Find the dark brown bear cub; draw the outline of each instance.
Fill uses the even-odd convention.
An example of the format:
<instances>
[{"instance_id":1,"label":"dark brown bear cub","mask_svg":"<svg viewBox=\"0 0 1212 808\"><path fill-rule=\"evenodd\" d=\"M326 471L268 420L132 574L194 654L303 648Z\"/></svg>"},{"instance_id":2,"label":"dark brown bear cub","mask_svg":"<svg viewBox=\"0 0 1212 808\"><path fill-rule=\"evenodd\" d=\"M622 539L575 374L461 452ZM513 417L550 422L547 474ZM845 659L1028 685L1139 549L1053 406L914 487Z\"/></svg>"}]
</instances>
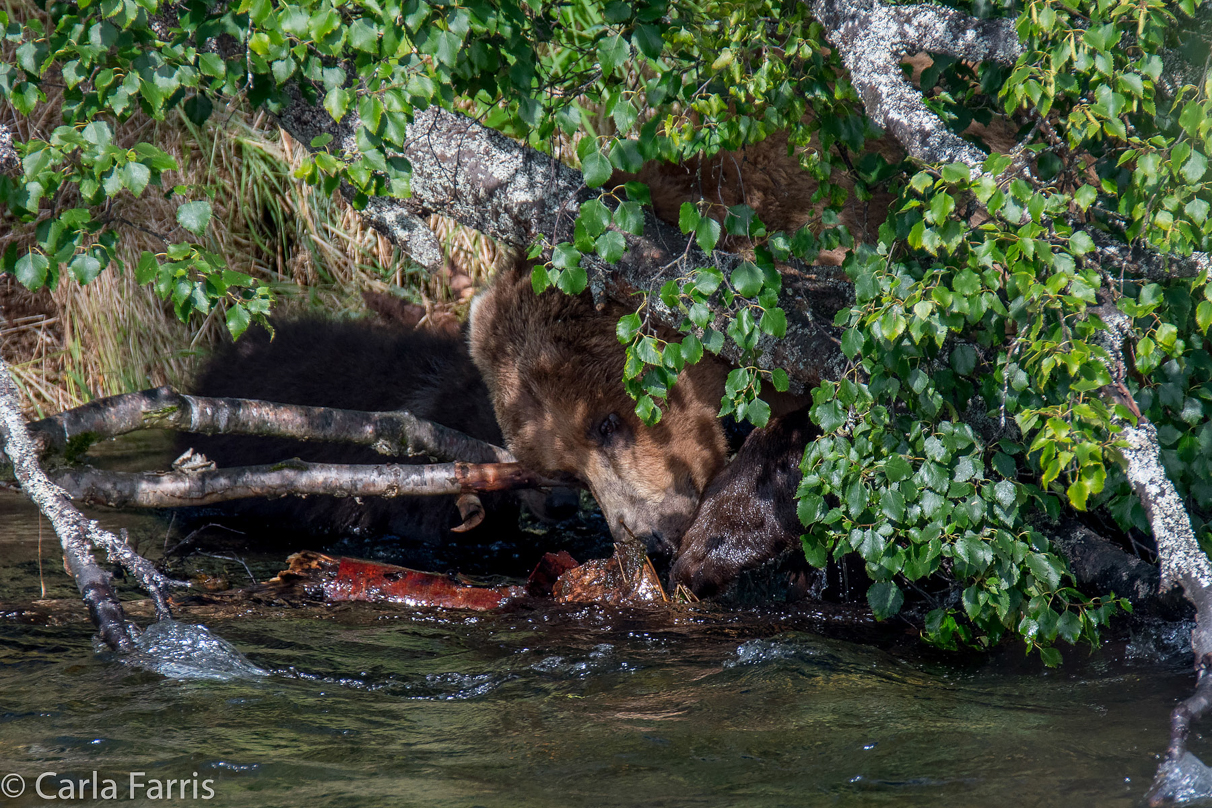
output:
<instances>
[{"instance_id":1,"label":"dark brown bear cub","mask_svg":"<svg viewBox=\"0 0 1212 808\"><path fill-rule=\"evenodd\" d=\"M497 445L502 442L485 386L460 336L401 328L368 320L332 321L314 317L276 322L273 340L264 328L254 328L241 339L218 350L195 381L194 390L199 395L250 398L284 403L373 411L403 409ZM236 502L221 510L228 518L234 517L259 534L362 535L393 534L405 540L405 545L435 547L451 538L450 529L462 522L453 497L349 498L315 496ZM391 462L427 462L423 459L389 458L363 446L243 436L182 435L180 443L198 450L222 467L264 464L296 457L309 462L376 464ZM488 534L517 518L510 496L482 496L489 517L473 533ZM429 561L422 554L417 563Z\"/></svg>"},{"instance_id":2,"label":"dark brown bear cub","mask_svg":"<svg viewBox=\"0 0 1212 808\"><path fill-rule=\"evenodd\" d=\"M670 577L671 586L684 585L701 598L722 595L744 573L777 561L784 555L797 555L802 563L798 537L804 532L796 511L795 493L802 477L800 466L806 444L820 434L805 408L771 420L765 429L753 430L733 460L712 481L705 491L690 527L683 536Z\"/></svg>"}]
</instances>

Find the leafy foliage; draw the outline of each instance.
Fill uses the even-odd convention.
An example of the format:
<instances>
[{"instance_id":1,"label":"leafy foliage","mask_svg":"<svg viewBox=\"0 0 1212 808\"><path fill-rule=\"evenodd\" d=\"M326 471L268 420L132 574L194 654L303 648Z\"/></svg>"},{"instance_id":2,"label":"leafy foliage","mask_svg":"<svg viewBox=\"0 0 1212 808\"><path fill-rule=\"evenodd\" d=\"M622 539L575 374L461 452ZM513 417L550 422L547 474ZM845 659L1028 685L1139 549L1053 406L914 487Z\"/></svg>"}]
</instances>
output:
<instances>
[{"instance_id":1,"label":"leafy foliage","mask_svg":"<svg viewBox=\"0 0 1212 808\"><path fill-rule=\"evenodd\" d=\"M1114 306L1133 321L1126 391L1160 430L1166 466L1208 544L1212 517L1212 288L1207 277L1146 279L1091 260L1094 230L1178 255L1212 248L1209 159L1212 142L1207 32L1192 23L1193 3L1032 0L1017 18L1027 50L1013 70L938 57L920 78L929 105L957 133L1000 114L1023 139L1013 155L992 155L979 173L961 165L923 168L909 177L876 245L857 247L836 218L848 194L833 178L847 171L859 202L894 172L863 145L875 134L832 47L804 3L779 0L578 0L572 3L465 0L193 0L171 9L156 0L56 0L45 7L51 22L0 20L12 60L0 61L0 96L22 114L34 114L50 81L66 86L61 126L21 145L22 176L0 179L0 208L37 231L33 249L3 255L3 268L31 289L55 285L65 268L84 284L113 263L124 222L114 212L125 195L162 194L181 201L163 252L143 254L132 270L185 316L226 301L229 327L236 335L268 310L269 292L205 247L212 208L205 189L164 185L176 162L150 142L116 148L112 128L138 110L158 120L178 111L200 125L237 101L277 112L297 93L338 120L355 114L356 159L340 157L327 137L318 138L298 177L332 192L345 182L357 207L374 195L408 196L412 168L396 153L413 112L435 104L472 111L490 126L581 166L586 185L603 193L578 210L569 240L535 247L534 286L578 293L587 286L586 256L615 264L645 227L647 188L611 179L655 159L685 162L740 148L784 129L804 169L819 185L820 215L797 233L770 232L753 210L698 199L683 205L678 224L703 252L742 246L748 257L729 272L694 266L661 290L661 303L684 317L676 340L654 329L644 309L619 321L618 338L628 348L624 381L643 419L654 423L679 370L731 342L754 361L788 326L777 301L782 262L846 246L856 303L838 316L851 373L814 391L813 416L826 435L807 450L799 505L810 562L857 553L874 580L867 600L881 618L898 613L909 595L932 602L925 632L938 644L987 643L1014 632L1056 663L1055 639L1095 638L1117 601L1079 595L1036 520L1068 507L1103 510L1122 530L1148 530L1143 514L1114 461L1117 429L1136 414L1107 397L1110 354L1097 306ZM748 361L729 376L722 411L763 425L769 416L761 387L787 388L787 375Z\"/></svg>"}]
</instances>

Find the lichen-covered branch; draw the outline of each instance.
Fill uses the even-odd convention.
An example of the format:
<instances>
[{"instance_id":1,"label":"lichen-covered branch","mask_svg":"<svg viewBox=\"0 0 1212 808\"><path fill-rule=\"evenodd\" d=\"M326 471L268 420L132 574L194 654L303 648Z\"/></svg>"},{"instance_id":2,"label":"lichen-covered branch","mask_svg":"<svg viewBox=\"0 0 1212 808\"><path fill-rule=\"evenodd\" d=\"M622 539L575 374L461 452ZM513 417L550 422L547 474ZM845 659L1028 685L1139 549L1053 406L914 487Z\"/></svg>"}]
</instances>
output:
<instances>
[{"instance_id":1,"label":"lichen-covered branch","mask_svg":"<svg viewBox=\"0 0 1212 808\"><path fill-rule=\"evenodd\" d=\"M16 172L20 167L21 163L15 148L11 129L4 124L0 124L0 174Z\"/></svg>"},{"instance_id":2,"label":"lichen-covered branch","mask_svg":"<svg viewBox=\"0 0 1212 808\"><path fill-rule=\"evenodd\" d=\"M78 452L97 440L145 429L165 429L204 434L238 434L350 443L368 446L387 456L427 455L440 460L508 463L516 460L507 450L476 439L448 427L417 417L406 411L366 412L228 398L211 398L177 393L168 386L101 399L29 425L41 455Z\"/></svg>"},{"instance_id":3,"label":"lichen-covered branch","mask_svg":"<svg viewBox=\"0 0 1212 808\"><path fill-rule=\"evenodd\" d=\"M932 5L888 5L878 0L809 0L813 15L826 27L826 37L835 45L870 118L895 137L912 157L931 164L963 163L979 172L987 154L948 129L947 124L926 106L921 92L906 79L899 64L905 56L925 52L945 53L967 61L991 61L1011 66L1024 52L1012 18L978 19L953 9ZM1194 277L1212 267L1212 257L1201 252L1189 257L1162 254L1144 247L1126 245L1094 229L1088 230L1098 249L1094 258L1127 274L1152 279Z\"/></svg>"},{"instance_id":4,"label":"lichen-covered branch","mask_svg":"<svg viewBox=\"0 0 1212 808\"><path fill-rule=\"evenodd\" d=\"M436 212L521 250L540 240L551 244L570 239L580 204L596 194L585 187L581 173L460 114L433 107L418 113L409 127L402 155L412 164L411 198L406 200L375 198L366 207L375 226L406 252L414 242L417 218ZM636 291L644 293L656 318L672 328L683 320L681 313L671 311L660 301L659 290L666 281L683 276L697 266L716 266L728 276L742 258L719 250L707 256L688 237L648 212L642 236L626 235L629 251L613 266L592 255L583 259L593 284L615 299L639 306ZM824 267L820 275L813 268L787 277L779 301L789 317L787 335L781 342L766 341L760 363L768 368L783 367L798 383L811 385L826 377L837 377L845 363L828 317L813 309L817 300L836 298L836 277ZM333 136L328 147L345 158L357 156L355 133L360 123L354 111L336 124L323 108L308 103L296 89L278 121L293 138L305 144L324 134ZM725 357L739 361L739 348L732 344L725 348Z\"/></svg>"},{"instance_id":5,"label":"lichen-covered branch","mask_svg":"<svg viewBox=\"0 0 1212 808\"><path fill-rule=\"evenodd\" d=\"M814 16L826 27L826 37L836 46L869 116L898 140L913 157L928 163L964 163L977 169L987 156L978 148L951 132L942 120L925 105L921 92L904 77L899 64L904 56L926 51L947 53L969 61L994 61L1010 65L1024 52L1011 19L980 20L954 10L931 5L891 6L876 0L855 3L842 0L813 0L810 5Z\"/></svg>"},{"instance_id":6,"label":"lichen-covered branch","mask_svg":"<svg viewBox=\"0 0 1212 808\"><path fill-rule=\"evenodd\" d=\"M1139 245L1130 245L1117 241L1105 233L1092 229L1087 231L1096 245L1098 261L1107 269L1150 280L1160 280L1197 277L1204 272L1212 272L1212 254L1195 252L1190 256L1163 254Z\"/></svg>"},{"instance_id":7,"label":"lichen-covered branch","mask_svg":"<svg viewBox=\"0 0 1212 808\"><path fill-rule=\"evenodd\" d=\"M558 487L564 483L543 478L515 463L406 465L402 464L362 465L311 463L292 460L270 465L230 468L198 472L136 473L110 472L87 468L64 469L55 474L55 480L73 499L89 504L116 507L159 508L201 506L250 497L279 497L289 495L330 495L340 497L378 496L382 497L455 495L540 487Z\"/></svg>"},{"instance_id":8,"label":"lichen-covered branch","mask_svg":"<svg viewBox=\"0 0 1212 808\"><path fill-rule=\"evenodd\" d=\"M1162 465L1157 431L1153 424L1143 417L1124 385L1125 369L1121 345L1132 333L1132 321L1108 301L1094 310L1107 327L1100 340L1109 357L1107 364L1113 382L1105 392L1137 414L1136 424L1125 423L1121 432L1121 452L1129 482L1145 510L1157 547L1160 565L1160 590L1164 592L1179 584L1196 610L1196 626L1191 635L1197 679L1195 693L1173 710L1170 745L1159 769L1148 799L1155 805L1212 797L1212 772L1185 748L1191 724L1212 708L1212 591L1212 561L1198 544L1186 507Z\"/></svg>"},{"instance_id":9,"label":"lichen-covered branch","mask_svg":"<svg viewBox=\"0 0 1212 808\"><path fill-rule=\"evenodd\" d=\"M73 505L64 491L48 479L38 463L37 452L20 411L18 393L5 362L0 358L0 437L21 487L52 525L61 542L67 567L87 605L93 622L106 644L117 651L128 653L134 650L134 642L128 630L123 610L110 583L111 575L99 567L92 554L91 547L103 549L134 576L151 596L161 617L171 617L163 590L172 583L118 537L100 528L94 521L86 519Z\"/></svg>"}]
</instances>

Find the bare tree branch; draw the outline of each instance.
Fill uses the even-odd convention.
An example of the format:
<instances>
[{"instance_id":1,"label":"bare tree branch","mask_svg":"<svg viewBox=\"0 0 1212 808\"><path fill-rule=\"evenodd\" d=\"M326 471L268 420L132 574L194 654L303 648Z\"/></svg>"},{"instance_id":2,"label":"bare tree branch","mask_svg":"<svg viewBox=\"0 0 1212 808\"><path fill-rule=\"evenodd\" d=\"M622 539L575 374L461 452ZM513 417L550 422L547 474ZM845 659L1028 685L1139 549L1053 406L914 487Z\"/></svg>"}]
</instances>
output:
<instances>
[{"instance_id":1,"label":"bare tree branch","mask_svg":"<svg viewBox=\"0 0 1212 808\"><path fill-rule=\"evenodd\" d=\"M41 455L78 452L97 440L145 429L166 429L205 434L238 434L351 443L368 446L387 456L426 455L445 460L495 463L515 463L515 458L506 450L437 423L419 418L406 411L366 412L228 398L210 398L177 393L168 386L104 398L29 425Z\"/></svg>"},{"instance_id":2,"label":"bare tree branch","mask_svg":"<svg viewBox=\"0 0 1212 808\"><path fill-rule=\"evenodd\" d=\"M952 9L931 5L887 5L879 0L810 0L813 15L826 27L826 36L837 48L869 116L897 139L911 156L926 163L965 163L977 174L987 156L982 150L950 131L944 121L926 106L921 92L905 78L899 63L904 56L926 51L949 54L968 61L991 61L1010 66L1025 52L1016 32L1013 18L979 19ZM1188 257L1162 254L1138 245L1128 246L1093 228L1087 231L1098 248L1093 257L1128 274L1153 279L1192 277L1212 268L1212 257L1201 252Z\"/></svg>"},{"instance_id":3,"label":"bare tree branch","mask_svg":"<svg viewBox=\"0 0 1212 808\"><path fill-rule=\"evenodd\" d=\"M71 468L58 471L53 478L73 499L89 504L116 507L161 508L210 505L220 502L253 497L279 497L287 495L330 495L340 497L378 496L382 497L455 495L538 487L557 487L567 483L544 478L515 463L407 465L403 464L357 465L313 463L291 460L275 464L195 472L131 473L101 471L90 468Z\"/></svg>"},{"instance_id":4,"label":"bare tree branch","mask_svg":"<svg viewBox=\"0 0 1212 808\"><path fill-rule=\"evenodd\" d=\"M1162 254L1139 245L1128 245L1115 240L1105 233L1090 228L1088 232L1097 247L1096 257L1104 267L1112 267L1129 275L1150 280L1160 280L1197 277L1204 272L1212 272L1212 254L1195 252L1190 256L1183 256Z\"/></svg>"},{"instance_id":5,"label":"bare tree branch","mask_svg":"<svg viewBox=\"0 0 1212 808\"><path fill-rule=\"evenodd\" d=\"M110 584L111 575L98 567L89 545L103 549L134 576L151 596L160 617L171 617L164 592L166 587L176 583L166 578L118 537L102 529L96 522L86 519L72 504L63 490L49 480L38 464L36 450L20 411L18 393L5 362L0 358L0 435L22 489L51 523L60 539L67 567L87 605L92 619L104 641L113 649L127 654L136 648L128 629L122 608Z\"/></svg>"},{"instance_id":6,"label":"bare tree branch","mask_svg":"<svg viewBox=\"0 0 1212 808\"><path fill-rule=\"evenodd\" d=\"M1136 425L1124 424L1121 434L1124 444L1120 449L1126 468L1126 475L1149 520L1158 550L1160 565L1160 591L1168 591L1178 584L1196 609L1196 629L1191 633L1197 679L1195 693L1173 710L1170 745L1158 771L1149 797L1152 805L1212 796L1212 772L1185 748L1191 724L1212 708L1212 615L1212 563L1199 545L1185 506L1160 460L1160 446L1155 426L1142 416L1124 385L1125 368L1121 345L1133 333L1131 320L1107 301L1095 310L1108 327L1100 339L1111 360L1107 363L1113 381L1106 392L1138 415Z\"/></svg>"},{"instance_id":7,"label":"bare tree branch","mask_svg":"<svg viewBox=\"0 0 1212 808\"><path fill-rule=\"evenodd\" d=\"M433 107L418 113L409 127L402 154L412 164L412 198L405 200L373 198L367 208L377 227L402 249L407 249L416 217L438 212L520 250L544 239L550 244L569 239L580 204L597 195L585 187L580 172L457 113ZM675 329L684 317L660 301L659 290L666 281L683 277L695 267L715 266L728 275L743 258L720 250L707 255L681 232L646 212L643 236L625 235L629 249L615 266L586 255L582 262L590 274L591 286L606 292L609 297L638 306L637 292L643 294L658 320ZM759 365L771 369L782 366L798 383L812 385L824 377L836 378L845 366L829 313L820 311L819 300L836 301L838 272L834 267L813 267L785 276L780 302L788 317L787 335L781 342L764 337ZM324 133L333 136L329 146L346 158L356 157L357 112L350 112L338 125L321 107L308 104L294 87L293 100L279 115L279 123L294 138L305 144ZM730 343L723 351L726 357L738 362L741 351Z\"/></svg>"}]
</instances>

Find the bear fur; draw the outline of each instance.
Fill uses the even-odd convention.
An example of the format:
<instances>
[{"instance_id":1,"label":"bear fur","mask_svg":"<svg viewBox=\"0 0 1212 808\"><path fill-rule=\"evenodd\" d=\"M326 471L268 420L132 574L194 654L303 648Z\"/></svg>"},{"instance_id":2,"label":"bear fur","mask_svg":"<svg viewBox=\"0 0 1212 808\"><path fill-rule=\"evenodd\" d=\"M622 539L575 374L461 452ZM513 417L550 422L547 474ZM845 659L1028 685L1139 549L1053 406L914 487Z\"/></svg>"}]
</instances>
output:
<instances>
[{"instance_id":1,"label":"bear fur","mask_svg":"<svg viewBox=\"0 0 1212 808\"><path fill-rule=\"evenodd\" d=\"M265 328L253 327L239 340L219 348L196 378L192 391L202 396L251 398L284 403L373 411L403 409L493 444L502 442L485 386L469 356L463 338L445 332L412 330L369 320L338 321L309 317L275 321L273 339ZM236 501L222 507L222 515L262 534L326 536L393 534L413 545L433 547L462 537L449 531L461 523L454 497L348 498L313 496ZM426 458L391 458L357 445L235 435L180 435L180 448L193 447L221 467L267 464L295 457L311 462L365 464L428 462ZM481 495L487 513L484 523L466 535L488 535L516 522L516 503L507 495Z\"/></svg>"},{"instance_id":2,"label":"bear fur","mask_svg":"<svg viewBox=\"0 0 1212 808\"><path fill-rule=\"evenodd\" d=\"M722 595L743 573L757 569L799 548L799 537L804 531L796 511L795 493L803 476L800 467L806 445L821 433L809 418L807 407L772 419L765 428L753 430L731 462L713 480L706 489L691 524L681 540L678 553L670 574L670 586L684 585L700 598Z\"/></svg>"},{"instance_id":3,"label":"bear fur","mask_svg":"<svg viewBox=\"0 0 1212 808\"><path fill-rule=\"evenodd\" d=\"M545 474L578 480L589 487L616 539L640 538L655 556L672 556L704 489L725 464L727 441L717 414L729 367L710 356L682 371L658 424L649 428L640 421L622 384L625 350L615 336L616 322L629 309L613 302L598 310L587 292L573 297L552 288L536 296L532 287L530 265L523 263L501 271L490 287L473 301L469 331L471 354L487 385L506 445L522 463Z\"/></svg>"},{"instance_id":4,"label":"bear fur","mask_svg":"<svg viewBox=\"0 0 1212 808\"><path fill-rule=\"evenodd\" d=\"M552 289L535 296L526 263L504 271L473 303L470 324L471 354L488 386L507 447L526 465L547 475L565 475L587 485L600 506L616 539L642 538L657 562L675 560L673 584L682 583L705 596L723 591L744 571L758 566L788 548L801 533L794 500L803 448L816 434L798 397L779 397L771 401L775 417L767 428L751 432L733 463L726 465L728 442L724 421L717 417L728 366L709 355L681 372L659 424L649 427L641 423L621 382L625 351L615 336L615 324L627 308L613 303L598 311L587 293L573 297Z\"/></svg>"},{"instance_id":5,"label":"bear fur","mask_svg":"<svg viewBox=\"0 0 1212 808\"><path fill-rule=\"evenodd\" d=\"M820 183L800 165L799 158L790 150L787 132L778 131L759 142L733 152L722 152L708 158L694 158L682 164L651 160L635 174L615 173L614 185L634 179L648 185L655 214L664 221L676 226L683 202L706 200L705 214L723 223L729 207L745 203L754 210L768 232L782 231L791 234L806 225L818 235L824 228L820 220L827 200L815 198ZM845 226L857 242L873 242L894 198L885 187L875 187L869 201L856 199L854 172L835 170L831 180L846 191L848 198L838 215L838 223ZM903 160L903 151L890 136L869 143L870 149L893 165ZM845 254L844 248L824 251L816 258L819 264L840 266ZM750 246L747 239L724 235L719 248L743 252ZM811 148L819 150L815 137Z\"/></svg>"}]
</instances>

